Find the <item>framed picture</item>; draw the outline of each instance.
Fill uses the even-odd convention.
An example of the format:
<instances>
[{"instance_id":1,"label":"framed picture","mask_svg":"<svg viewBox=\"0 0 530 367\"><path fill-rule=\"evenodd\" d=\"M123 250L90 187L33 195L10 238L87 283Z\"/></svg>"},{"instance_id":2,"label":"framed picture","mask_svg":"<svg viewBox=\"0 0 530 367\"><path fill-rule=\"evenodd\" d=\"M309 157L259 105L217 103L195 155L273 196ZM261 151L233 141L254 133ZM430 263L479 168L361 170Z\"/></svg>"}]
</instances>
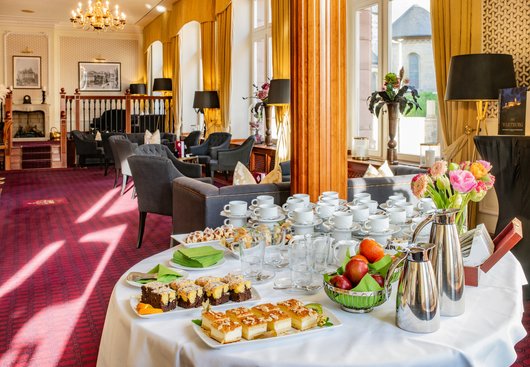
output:
<instances>
[{"instance_id":1,"label":"framed picture","mask_svg":"<svg viewBox=\"0 0 530 367\"><path fill-rule=\"evenodd\" d=\"M525 126L527 97L527 87L518 87L516 88L511 88L501 89L499 95L499 124L498 135L525 135Z\"/></svg>"},{"instance_id":2,"label":"framed picture","mask_svg":"<svg viewBox=\"0 0 530 367\"><path fill-rule=\"evenodd\" d=\"M17 89L41 89L41 57L37 56L13 56L13 87Z\"/></svg>"},{"instance_id":3,"label":"framed picture","mask_svg":"<svg viewBox=\"0 0 530 367\"><path fill-rule=\"evenodd\" d=\"M79 91L87 91L108 92L121 91L121 63L117 62L107 62L103 63L97 62L79 62Z\"/></svg>"}]
</instances>

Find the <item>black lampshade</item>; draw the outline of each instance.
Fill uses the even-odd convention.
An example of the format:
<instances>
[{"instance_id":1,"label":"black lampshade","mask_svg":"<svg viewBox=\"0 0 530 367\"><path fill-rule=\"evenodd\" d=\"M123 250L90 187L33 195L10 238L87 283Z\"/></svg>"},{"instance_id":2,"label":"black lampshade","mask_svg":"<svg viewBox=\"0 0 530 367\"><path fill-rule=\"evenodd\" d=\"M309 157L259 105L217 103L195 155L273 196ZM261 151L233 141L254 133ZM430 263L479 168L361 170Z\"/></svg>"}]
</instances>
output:
<instances>
[{"instance_id":1,"label":"black lampshade","mask_svg":"<svg viewBox=\"0 0 530 367\"><path fill-rule=\"evenodd\" d=\"M270 87L268 95L267 104L270 105L285 105L290 103L290 79L272 79L270 82Z\"/></svg>"},{"instance_id":2,"label":"black lampshade","mask_svg":"<svg viewBox=\"0 0 530 367\"><path fill-rule=\"evenodd\" d=\"M452 56L449 70L445 100L497 100L499 95L499 89L515 87L516 81L512 55L502 54L467 54L467 55Z\"/></svg>"},{"instance_id":3,"label":"black lampshade","mask_svg":"<svg viewBox=\"0 0 530 367\"><path fill-rule=\"evenodd\" d=\"M153 91L172 91L172 79L170 78L155 78L154 80L153 87Z\"/></svg>"},{"instance_id":4,"label":"black lampshade","mask_svg":"<svg viewBox=\"0 0 530 367\"><path fill-rule=\"evenodd\" d=\"M137 83L133 84L130 84L129 91L130 89L130 94L135 95L143 95L147 94L147 85L142 83Z\"/></svg>"},{"instance_id":5,"label":"black lampshade","mask_svg":"<svg viewBox=\"0 0 530 367\"><path fill-rule=\"evenodd\" d=\"M219 98L217 91L196 91L194 96L193 107L201 110L205 108L220 108Z\"/></svg>"}]
</instances>

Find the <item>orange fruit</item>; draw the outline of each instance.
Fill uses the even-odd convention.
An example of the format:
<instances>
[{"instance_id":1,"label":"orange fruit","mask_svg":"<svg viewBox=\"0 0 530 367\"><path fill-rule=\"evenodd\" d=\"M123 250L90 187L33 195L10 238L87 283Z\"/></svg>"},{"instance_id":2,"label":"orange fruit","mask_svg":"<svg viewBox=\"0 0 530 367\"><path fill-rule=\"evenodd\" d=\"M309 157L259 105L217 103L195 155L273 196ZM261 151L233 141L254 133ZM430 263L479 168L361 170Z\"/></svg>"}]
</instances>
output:
<instances>
[{"instance_id":1,"label":"orange fruit","mask_svg":"<svg viewBox=\"0 0 530 367\"><path fill-rule=\"evenodd\" d=\"M359 248L360 255L362 255L371 263L376 262L385 256L383 247L374 240L370 238L366 238L361 241Z\"/></svg>"},{"instance_id":2,"label":"orange fruit","mask_svg":"<svg viewBox=\"0 0 530 367\"><path fill-rule=\"evenodd\" d=\"M368 259L364 256L360 254L358 254L356 255L351 257L350 260L352 259L356 259L366 263L367 264L369 263Z\"/></svg>"}]
</instances>

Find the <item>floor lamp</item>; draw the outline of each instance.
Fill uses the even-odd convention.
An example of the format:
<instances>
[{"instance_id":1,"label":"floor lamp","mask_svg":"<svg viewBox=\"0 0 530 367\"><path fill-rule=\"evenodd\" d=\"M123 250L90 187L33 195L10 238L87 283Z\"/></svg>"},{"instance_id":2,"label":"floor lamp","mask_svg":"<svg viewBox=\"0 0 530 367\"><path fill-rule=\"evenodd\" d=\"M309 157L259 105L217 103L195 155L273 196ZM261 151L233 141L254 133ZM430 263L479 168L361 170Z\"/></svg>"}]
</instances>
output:
<instances>
[{"instance_id":1,"label":"floor lamp","mask_svg":"<svg viewBox=\"0 0 530 367\"><path fill-rule=\"evenodd\" d=\"M171 96L172 88L172 79L170 78L155 78L153 84L153 89L152 87L153 92L157 91L161 92L165 96ZM169 123L171 120L171 98L169 101L169 112L168 114L164 113L166 115L165 124L165 131L169 131Z\"/></svg>"},{"instance_id":2,"label":"floor lamp","mask_svg":"<svg viewBox=\"0 0 530 367\"><path fill-rule=\"evenodd\" d=\"M204 109L209 108L220 108L219 98L217 91L196 91L194 97L193 107L198 114L201 113L204 115ZM207 127L206 121L204 121L203 132L203 136L206 137Z\"/></svg>"},{"instance_id":3,"label":"floor lamp","mask_svg":"<svg viewBox=\"0 0 530 367\"><path fill-rule=\"evenodd\" d=\"M516 85L515 74L512 55L502 54L467 54L454 56L451 59L447 83L445 98L446 101L475 101L477 110L477 120L475 130L466 124L465 131L466 135L471 134L474 130L477 135L480 135L480 127L486 116L489 101L497 101L499 96L499 89L514 87ZM474 159L476 150L474 147L472 160Z\"/></svg>"}]
</instances>

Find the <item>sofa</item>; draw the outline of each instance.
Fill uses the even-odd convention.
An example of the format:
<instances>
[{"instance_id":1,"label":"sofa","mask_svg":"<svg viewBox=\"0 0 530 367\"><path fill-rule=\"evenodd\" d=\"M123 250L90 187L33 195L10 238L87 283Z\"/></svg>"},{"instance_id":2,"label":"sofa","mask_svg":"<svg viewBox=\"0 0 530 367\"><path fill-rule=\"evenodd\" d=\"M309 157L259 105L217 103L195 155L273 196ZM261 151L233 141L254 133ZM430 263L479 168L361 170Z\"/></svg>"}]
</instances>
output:
<instances>
[{"instance_id":1,"label":"sofa","mask_svg":"<svg viewBox=\"0 0 530 367\"><path fill-rule=\"evenodd\" d=\"M275 197L275 204L282 205L290 195L290 182L284 182L276 184L258 184L234 186L227 186L219 188L211 184L199 182L190 178L183 177L173 180L173 234L185 233L197 230L202 230L207 227L216 227L222 225L225 218L220 216L224 206L232 200L243 200L250 204L251 200L260 195L270 195ZM347 201L352 201L355 193L367 192L371 194L373 199L381 203L394 193L402 193L410 202L417 202L410 187L411 178L416 174L425 171L418 168L405 166L390 166L396 176L384 178L349 178L347 184Z\"/></svg>"}]
</instances>

